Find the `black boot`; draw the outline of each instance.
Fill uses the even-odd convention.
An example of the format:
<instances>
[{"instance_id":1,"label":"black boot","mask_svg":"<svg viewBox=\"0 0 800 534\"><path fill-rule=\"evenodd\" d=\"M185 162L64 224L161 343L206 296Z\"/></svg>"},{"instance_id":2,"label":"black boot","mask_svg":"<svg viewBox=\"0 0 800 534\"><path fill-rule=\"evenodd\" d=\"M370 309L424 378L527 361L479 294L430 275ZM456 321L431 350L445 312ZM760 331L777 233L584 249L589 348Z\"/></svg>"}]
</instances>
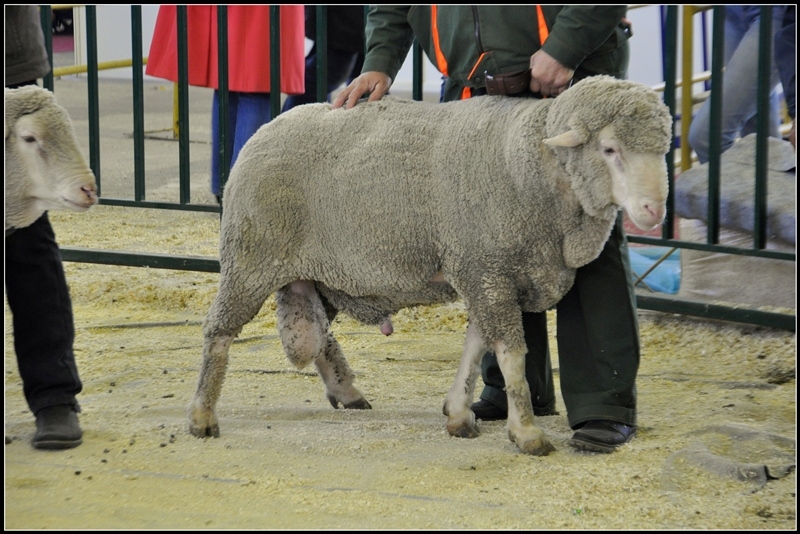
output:
<instances>
[{"instance_id":1,"label":"black boot","mask_svg":"<svg viewBox=\"0 0 800 534\"><path fill-rule=\"evenodd\" d=\"M37 429L32 442L33 447L39 449L66 449L76 447L82 443L82 431L80 427L77 414L73 406L69 405L57 405L44 408L36 412L36 421Z\"/></svg>"},{"instance_id":2,"label":"black boot","mask_svg":"<svg viewBox=\"0 0 800 534\"><path fill-rule=\"evenodd\" d=\"M622 445L630 441L636 435L636 428L625 424L607 420L596 420L587 422L575 432L570 442L571 446L576 449L585 451L607 453L612 452Z\"/></svg>"}]
</instances>

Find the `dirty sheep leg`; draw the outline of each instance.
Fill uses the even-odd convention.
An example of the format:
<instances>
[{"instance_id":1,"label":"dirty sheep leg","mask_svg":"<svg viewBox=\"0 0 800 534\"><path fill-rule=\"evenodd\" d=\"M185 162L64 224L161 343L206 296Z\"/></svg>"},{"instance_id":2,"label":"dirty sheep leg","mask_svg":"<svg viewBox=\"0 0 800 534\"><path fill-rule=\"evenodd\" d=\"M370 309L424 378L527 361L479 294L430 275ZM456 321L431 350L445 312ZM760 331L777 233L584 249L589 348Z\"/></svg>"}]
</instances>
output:
<instances>
[{"instance_id":1,"label":"dirty sheep leg","mask_svg":"<svg viewBox=\"0 0 800 534\"><path fill-rule=\"evenodd\" d=\"M443 412L448 418L446 425L449 434L456 437L471 438L477 437L480 433L477 427L474 414L470 408L474 394L475 383L479 372L479 366L480 360L486 349L474 323L471 321L468 326L461 360L455 380L448 393L443 408Z\"/></svg>"},{"instance_id":2,"label":"dirty sheep leg","mask_svg":"<svg viewBox=\"0 0 800 534\"><path fill-rule=\"evenodd\" d=\"M525 374L525 363L526 351L525 347L513 349L508 347L503 341L496 341L494 347L500 368L504 378L508 400L508 410L507 429L510 440L515 443L523 453L539 456L546 456L555 449L542 430L535 426L530 391Z\"/></svg>"},{"instance_id":3,"label":"dirty sheep leg","mask_svg":"<svg viewBox=\"0 0 800 534\"><path fill-rule=\"evenodd\" d=\"M341 347L331 332L328 332L328 341L324 352L317 357L315 361L316 366L326 388L326 397L334 408L338 408L340 402L345 409L371 409L371 406L360 391L353 386L355 376L344 356Z\"/></svg>"},{"instance_id":4,"label":"dirty sheep leg","mask_svg":"<svg viewBox=\"0 0 800 534\"><path fill-rule=\"evenodd\" d=\"M237 272L231 267L223 266L219 290L206 317L203 327L204 338L202 363L196 393L189 407L190 433L197 437L219 437L220 433L218 421L214 410L220 395L228 363L230 346L245 324L251 321L273 290L261 282L253 287L253 280L258 280L258 276L249 276L247 272Z\"/></svg>"},{"instance_id":5,"label":"dirty sheep leg","mask_svg":"<svg viewBox=\"0 0 800 534\"><path fill-rule=\"evenodd\" d=\"M297 281L277 291L276 297L278 328L283 346L288 359L299 369L304 368L313 360L325 385L327 398L335 409L341 403L345 409L370 409L371 407L358 389L353 386L354 374L344 356L340 346L329 329L330 325L329 317L336 315L333 309L327 313L320 297L311 281Z\"/></svg>"}]
</instances>

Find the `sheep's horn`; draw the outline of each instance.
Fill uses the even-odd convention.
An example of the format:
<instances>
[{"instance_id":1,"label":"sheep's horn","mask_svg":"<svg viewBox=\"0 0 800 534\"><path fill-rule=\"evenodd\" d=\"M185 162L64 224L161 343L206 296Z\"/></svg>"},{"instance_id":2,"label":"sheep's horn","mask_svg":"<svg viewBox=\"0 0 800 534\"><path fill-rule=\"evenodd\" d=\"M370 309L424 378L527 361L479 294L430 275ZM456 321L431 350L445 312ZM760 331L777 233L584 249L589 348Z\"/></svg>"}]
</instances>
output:
<instances>
[{"instance_id":1,"label":"sheep's horn","mask_svg":"<svg viewBox=\"0 0 800 534\"><path fill-rule=\"evenodd\" d=\"M569 130L554 137L542 140L544 143L550 146L573 147L579 146L584 142L575 130Z\"/></svg>"}]
</instances>

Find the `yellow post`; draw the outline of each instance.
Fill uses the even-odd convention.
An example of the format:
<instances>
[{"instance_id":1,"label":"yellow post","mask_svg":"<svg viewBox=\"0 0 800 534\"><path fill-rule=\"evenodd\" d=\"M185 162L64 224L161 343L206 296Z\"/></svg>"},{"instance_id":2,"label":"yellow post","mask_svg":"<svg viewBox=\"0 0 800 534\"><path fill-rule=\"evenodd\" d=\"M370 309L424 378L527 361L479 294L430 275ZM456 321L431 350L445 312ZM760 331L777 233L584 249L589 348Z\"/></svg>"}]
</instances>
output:
<instances>
[{"instance_id":1,"label":"yellow post","mask_svg":"<svg viewBox=\"0 0 800 534\"><path fill-rule=\"evenodd\" d=\"M179 102L178 83L173 84L174 89L173 94L173 136L174 140L179 138Z\"/></svg>"},{"instance_id":2,"label":"yellow post","mask_svg":"<svg viewBox=\"0 0 800 534\"><path fill-rule=\"evenodd\" d=\"M691 166L691 147L688 141L689 131L691 123L693 110L693 98L692 94L693 84L693 17L697 10L695 6L683 5L682 62L681 109L681 172L688 170Z\"/></svg>"}]
</instances>

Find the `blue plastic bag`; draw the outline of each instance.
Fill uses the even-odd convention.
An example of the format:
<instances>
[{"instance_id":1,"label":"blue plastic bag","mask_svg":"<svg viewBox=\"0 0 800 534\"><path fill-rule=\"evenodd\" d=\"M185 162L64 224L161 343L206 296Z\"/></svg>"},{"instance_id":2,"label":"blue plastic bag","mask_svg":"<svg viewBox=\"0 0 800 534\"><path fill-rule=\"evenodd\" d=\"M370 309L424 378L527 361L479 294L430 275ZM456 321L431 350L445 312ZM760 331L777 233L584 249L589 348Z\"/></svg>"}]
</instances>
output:
<instances>
[{"instance_id":1,"label":"blue plastic bag","mask_svg":"<svg viewBox=\"0 0 800 534\"><path fill-rule=\"evenodd\" d=\"M671 294L677 293L680 287L680 251L678 248L652 270L643 280L647 287L653 291ZM640 277L658 261L671 250L667 247L637 247L629 249L631 268L634 275L634 282ZM641 281L636 287L643 287Z\"/></svg>"}]
</instances>

